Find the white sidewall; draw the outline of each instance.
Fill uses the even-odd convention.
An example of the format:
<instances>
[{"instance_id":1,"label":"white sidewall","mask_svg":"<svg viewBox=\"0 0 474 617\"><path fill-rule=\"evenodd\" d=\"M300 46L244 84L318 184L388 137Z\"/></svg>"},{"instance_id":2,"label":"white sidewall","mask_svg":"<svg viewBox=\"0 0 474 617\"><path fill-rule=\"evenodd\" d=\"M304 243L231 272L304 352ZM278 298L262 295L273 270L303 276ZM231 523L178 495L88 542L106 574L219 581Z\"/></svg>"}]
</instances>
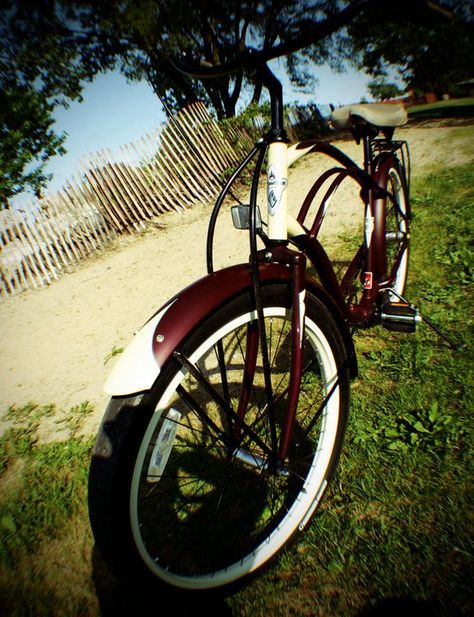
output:
<instances>
[{"instance_id":1,"label":"white sidewall","mask_svg":"<svg viewBox=\"0 0 474 617\"><path fill-rule=\"evenodd\" d=\"M403 253L393 286L394 290L399 294L403 294L406 282L408 265L408 247ZM394 168L390 168L389 173L389 177L396 186L396 190L398 203L401 212L406 216L407 208L405 193L403 189L403 183L398 170ZM403 233L407 233L407 225L403 217L400 221L400 227L398 231L402 231ZM391 294L391 301L396 301L399 299L393 294Z\"/></svg>"},{"instance_id":2,"label":"white sidewall","mask_svg":"<svg viewBox=\"0 0 474 617\"><path fill-rule=\"evenodd\" d=\"M138 550L143 560L154 574L171 585L189 589L207 589L228 584L257 569L275 554L295 532L302 522L306 522L306 515L314 511L325 487L325 479L337 437L339 423L340 397L339 388L336 388L329 401L324 416L319 445L304 487L299 497L280 524L250 556L218 572L209 575L192 578L175 575L160 567L149 555L142 541L136 505L141 471L144 464L148 445L164 407L184 375L184 371L180 371L175 377L164 392L146 432L139 451L133 475L130 502L130 514L134 539ZM313 346L318 350L321 360L321 370L325 376L331 376L327 386L329 390L337 378L337 366L330 345L320 329L310 318L306 316L306 332ZM193 363L220 339L232 330L248 322L248 313L226 324L203 343L189 358ZM288 316L285 307L270 307L265 309L265 316ZM252 314L252 319L257 317Z\"/></svg>"}]
</instances>

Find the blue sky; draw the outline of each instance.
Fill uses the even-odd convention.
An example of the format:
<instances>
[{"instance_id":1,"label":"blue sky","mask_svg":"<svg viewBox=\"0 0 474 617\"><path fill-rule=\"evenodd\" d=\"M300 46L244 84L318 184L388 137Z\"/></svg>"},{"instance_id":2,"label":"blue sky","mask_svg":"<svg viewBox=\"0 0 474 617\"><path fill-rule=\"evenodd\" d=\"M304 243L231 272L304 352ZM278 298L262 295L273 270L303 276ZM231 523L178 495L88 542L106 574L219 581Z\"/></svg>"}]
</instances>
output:
<instances>
[{"instance_id":1,"label":"blue sky","mask_svg":"<svg viewBox=\"0 0 474 617\"><path fill-rule=\"evenodd\" d=\"M48 163L47 172L55 174L48 188L51 192L60 189L64 182L75 173L78 162L89 153L105 148L114 149L140 137L158 126L165 119L159 101L147 83L128 83L119 72L110 72L97 76L92 83L86 84L83 93L83 103L73 102L68 109L60 109L55 113L56 120L55 129L59 132L65 131L68 135L65 145L68 153L61 157L55 157ZM312 95L299 95L285 89L285 101L290 102L298 99L302 102L312 100L320 104L332 103L337 106L346 103L357 102L363 97L370 99L366 87L370 78L366 75L352 71L339 74L325 66L317 67L318 85Z\"/></svg>"}]
</instances>

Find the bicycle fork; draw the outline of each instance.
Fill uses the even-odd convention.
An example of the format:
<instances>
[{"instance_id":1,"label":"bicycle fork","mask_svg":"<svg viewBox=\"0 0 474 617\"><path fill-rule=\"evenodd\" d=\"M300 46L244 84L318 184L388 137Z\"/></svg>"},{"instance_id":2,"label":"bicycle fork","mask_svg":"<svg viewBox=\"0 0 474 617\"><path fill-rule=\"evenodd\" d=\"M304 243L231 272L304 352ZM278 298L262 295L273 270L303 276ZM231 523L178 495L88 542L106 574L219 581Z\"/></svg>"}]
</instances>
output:
<instances>
[{"instance_id":1,"label":"bicycle fork","mask_svg":"<svg viewBox=\"0 0 474 617\"><path fill-rule=\"evenodd\" d=\"M305 282L306 260L304 254L290 252L290 263L292 287L291 334L291 368L287 401L279 451L279 461L283 462L287 458L289 447L293 433L300 390L303 366L304 340L305 298Z\"/></svg>"},{"instance_id":2,"label":"bicycle fork","mask_svg":"<svg viewBox=\"0 0 474 617\"><path fill-rule=\"evenodd\" d=\"M267 464L242 449L237 449L235 455L243 461L259 467L269 467L276 471L282 471L287 458L295 424L296 414L303 370L305 302L305 282L306 258L303 254L289 250L284 245L273 249L260 252L258 256L260 260L275 261L288 265L290 269L291 291L290 348L291 357L289 382L283 393L279 393L279 398L286 394L286 404L280 433L278 437L275 406L277 402L272 388L270 359L268 355L267 335L265 326L263 309L257 311L258 319L248 324L246 338L245 367L237 413L240 420L244 421L250 400L250 394L254 383L259 347L261 352L265 382L266 402L265 410L269 418L273 459ZM240 427L236 425L235 436L239 441L241 433Z\"/></svg>"}]
</instances>

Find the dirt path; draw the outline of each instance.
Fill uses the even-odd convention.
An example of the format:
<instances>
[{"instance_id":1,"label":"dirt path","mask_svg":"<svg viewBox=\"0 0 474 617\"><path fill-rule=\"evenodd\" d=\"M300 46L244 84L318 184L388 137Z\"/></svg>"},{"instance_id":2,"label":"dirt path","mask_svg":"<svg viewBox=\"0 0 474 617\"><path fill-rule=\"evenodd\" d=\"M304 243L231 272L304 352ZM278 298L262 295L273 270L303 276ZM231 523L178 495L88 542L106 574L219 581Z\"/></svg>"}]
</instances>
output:
<instances>
[{"instance_id":1,"label":"dirt path","mask_svg":"<svg viewBox=\"0 0 474 617\"><path fill-rule=\"evenodd\" d=\"M85 401L92 403L96 409L88 427L95 431L107 401L101 387L112 364L104 362L113 349L125 346L132 334L156 309L181 288L205 273L205 241L209 209L201 206L181 214L169 214L160 219L163 227L132 238L122 238L102 254L90 260L45 289L23 293L0 304L1 335L0 358L0 420L10 404L23 405L31 401L39 403L55 403L59 409L65 409ZM414 172L436 165L452 165L473 155L472 143L463 127L445 128L410 128L399 132L399 138L407 137L411 145ZM217 236L217 267L246 260L248 252L248 241L244 233L235 231L229 223L230 216L225 216L219 224ZM290 178L296 202L300 202L326 157L312 157L297 165ZM360 218L360 212L338 202L337 211L333 205L326 224L326 233L330 238L336 230L351 228ZM358 159L358 149L351 141L338 144L350 156ZM448 147L451 140L456 142L457 149Z\"/></svg>"}]
</instances>

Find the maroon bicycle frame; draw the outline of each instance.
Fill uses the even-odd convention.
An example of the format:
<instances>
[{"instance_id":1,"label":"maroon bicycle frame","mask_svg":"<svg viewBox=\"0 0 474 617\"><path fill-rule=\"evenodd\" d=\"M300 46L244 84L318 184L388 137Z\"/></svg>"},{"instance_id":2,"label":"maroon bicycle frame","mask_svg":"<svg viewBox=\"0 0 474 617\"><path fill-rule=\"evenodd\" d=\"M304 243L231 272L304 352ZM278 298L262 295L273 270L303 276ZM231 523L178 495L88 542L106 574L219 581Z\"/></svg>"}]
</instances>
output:
<instances>
[{"instance_id":1,"label":"maroon bicycle frame","mask_svg":"<svg viewBox=\"0 0 474 617\"><path fill-rule=\"evenodd\" d=\"M383 152L374 157L369 156L364 165L366 170L361 169L345 154L330 144L314 140L299 143L298 148L311 148L310 152L324 153L341 165L328 170L319 177L310 190L300 209L297 220L307 233L292 239L293 243L306 254L315 269L322 284L336 304L344 317L351 326L371 325L374 317L374 306L382 291L392 286L406 246L406 238L402 241L399 252L394 261L391 272L387 272L386 247L386 217L387 201L394 198L387 190L388 175L396 160L392 151ZM348 268L341 282L337 280L333 267L325 251L317 238L323 220L326 201L347 177L351 177L360 185L365 204L365 221L373 221L373 226L367 239L360 247ZM349 287L360 270L361 264L364 265L364 289L360 302L353 304L347 304L345 297ZM314 198L323 185L332 176L336 176L322 198L313 223L310 227L305 225L307 214Z\"/></svg>"},{"instance_id":2,"label":"maroon bicycle frame","mask_svg":"<svg viewBox=\"0 0 474 617\"><path fill-rule=\"evenodd\" d=\"M273 463L277 467L283 465L291 440L303 366L302 332L304 316L298 299L304 292L307 285L304 256L308 258L318 275L327 305L343 331L348 327L372 325L376 314L376 302L382 290L391 288L406 244L404 240L390 273L386 273L386 235L385 220L387 204L394 197L386 190L389 171L397 161L391 141L387 139L387 150L372 156L371 137L364 135L364 169L360 168L352 159L331 144L317 140L310 140L299 143L296 149L309 149L307 153L322 153L333 159L338 165L322 174L309 191L300 209L297 220L306 233L291 238L291 242L301 251L302 255L290 249L286 243L267 243L266 249L257 252L255 221L258 182L267 144L261 141L245 159L225 186L211 216L207 242L208 272L213 273L213 238L217 215L232 184L256 153L259 153L251 190L250 205L251 266L255 304L259 316L257 329L253 323L248 326L247 339L246 371L234 424L236 440L241 433L240 426L245 416L255 371L258 341L262 348L264 372L269 370L265 352L266 345L263 312L260 303L260 292L262 265L278 264L286 272L285 279L290 282L292 298L291 341L291 369L285 417L278 445L276 441L276 432L273 426L273 450L279 454ZM374 224L348 267L343 279L339 282L327 254L317 238L324 216L326 202L348 176L359 184L365 208L365 220ZM349 287L360 274L363 265L364 290L360 302L348 304L345 296ZM308 226L306 220L311 204L326 181L332 181L324 194L312 224ZM349 365L356 365L353 346L347 344L348 332L344 336L348 350L348 365L338 370L347 370ZM273 406L269 374L267 374L267 401L270 418ZM321 409L336 388L333 384ZM357 370L351 369L351 375L356 374Z\"/></svg>"}]
</instances>

